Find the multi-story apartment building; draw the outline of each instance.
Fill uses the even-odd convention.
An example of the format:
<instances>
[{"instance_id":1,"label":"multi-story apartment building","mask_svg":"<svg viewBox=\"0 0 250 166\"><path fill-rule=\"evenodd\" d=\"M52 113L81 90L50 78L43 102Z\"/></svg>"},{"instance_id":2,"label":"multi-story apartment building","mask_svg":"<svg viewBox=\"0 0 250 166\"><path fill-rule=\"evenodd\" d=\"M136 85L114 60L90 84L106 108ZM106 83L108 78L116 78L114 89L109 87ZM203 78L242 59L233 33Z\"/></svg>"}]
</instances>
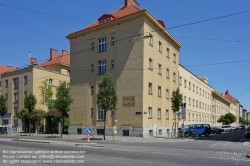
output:
<instances>
[{"instance_id":1,"label":"multi-story apartment building","mask_svg":"<svg viewBox=\"0 0 250 166\"><path fill-rule=\"evenodd\" d=\"M51 48L50 53L50 59L40 65L37 64L37 60L34 58L30 58L30 65L27 67L4 73L2 75L1 82L2 94L6 97L7 101L8 113L10 113L12 118L8 123L15 127L20 126L23 131L24 125L21 120L16 117L17 112L23 108L24 108L24 99L27 94L31 93L35 95L37 99L36 107L46 111L49 109L45 106L40 104L41 99L42 101L41 93L38 86L41 86L43 81L46 80L48 81L48 85L52 86L54 94L50 97L55 100L55 95L56 89L63 80L69 83L70 55L67 51L62 50L62 54L58 54L57 50Z\"/></svg>"},{"instance_id":2,"label":"multi-story apartment building","mask_svg":"<svg viewBox=\"0 0 250 166\"><path fill-rule=\"evenodd\" d=\"M183 66L179 64L179 87L181 92L183 96L183 103L186 103L186 119L184 123L186 124L199 123L207 123L211 124L212 122L212 94L215 90L210 86L208 84L208 79L205 77L199 78L194 74Z\"/></svg>"},{"instance_id":3,"label":"multi-story apartment building","mask_svg":"<svg viewBox=\"0 0 250 166\"><path fill-rule=\"evenodd\" d=\"M102 80L102 75L106 73L112 75L114 84L117 91L118 97L117 109L107 113L106 132L107 135L113 135L112 127L115 123L113 119L115 114L119 117L117 123L118 135L134 135L147 136L166 135L167 132L171 132L173 124L173 113L171 110L171 103L170 99L172 92L178 88L178 77L179 51L182 46L165 28L164 22L160 20L156 20L147 10L141 10L138 3L134 0L125 0L125 5L109 14L104 14L92 24L83 29L76 32L72 33L67 36L70 42L71 62L71 75L70 79L71 85L71 93L74 99L70 109L70 133L82 133L84 127L91 127L94 134L103 134L103 127L104 111L96 103L96 99L99 85Z\"/></svg>"}]
</instances>

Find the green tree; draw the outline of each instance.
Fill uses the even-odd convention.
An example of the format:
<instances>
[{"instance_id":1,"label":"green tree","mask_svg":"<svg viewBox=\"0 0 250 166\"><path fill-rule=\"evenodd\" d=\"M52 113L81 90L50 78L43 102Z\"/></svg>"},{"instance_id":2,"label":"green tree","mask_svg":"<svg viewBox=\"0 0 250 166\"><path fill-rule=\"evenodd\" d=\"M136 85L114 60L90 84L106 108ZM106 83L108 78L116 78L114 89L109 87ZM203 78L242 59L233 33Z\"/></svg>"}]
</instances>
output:
<instances>
[{"instance_id":1,"label":"green tree","mask_svg":"<svg viewBox=\"0 0 250 166\"><path fill-rule=\"evenodd\" d=\"M3 118L4 116L7 112L6 98L2 95L0 95L0 114L2 118L2 134L4 132L3 123Z\"/></svg>"},{"instance_id":2,"label":"green tree","mask_svg":"<svg viewBox=\"0 0 250 166\"><path fill-rule=\"evenodd\" d=\"M50 130L52 133L56 133L58 129L58 125L61 120L60 121L61 115L61 111L60 113L57 109L53 108L51 110L46 113L46 116L48 120L50 125L49 128L50 126Z\"/></svg>"},{"instance_id":3,"label":"green tree","mask_svg":"<svg viewBox=\"0 0 250 166\"><path fill-rule=\"evenodd\" d=\"M61 120L62 126L61 139L64 129L64 118L67 118L69 115L70 105L73 101L73 100L70 93L70 88L68 87L66 81L62 82L60 86L58 87L57 88L55 104L55 108L61 113Z\"/></svg>"},{"instance_id":4,"label":"green tree","mask_svg":"<svg viewBox=\"0 0 250 166\"><path fill-rule=\"evenodd\" d=\"M176 90L172 92L172 97L170 98L171 100L171 105L172 103L171 107L173 111L173 112L175 115L175 135L176 133L176 111L177 113L180 109L182 105L183 96L182 95L180 92L179 88L176 89Z\"/></svg>"},{"instance_id":5,"label":"green tree","mask_svg":"<svg viewBox=\"0 0 250 166\"><path fill-rule=\"evenodd\" d=\"M41 97L40 104L45 105L49 108L53 108L54 106L54 102L51 98L50 100L50 96L54 95L53 94L53 91L52 86L48 85L48 81L46 78L42 83L42 84L43 85L39 86L40 94Z\"/></svg>"},{"instance_id":6,"label":"green tree","mask_svg":"<svg viewBox=\"0 0 250 166\"><path fill-rule=\"evenodd\" d=\"M228 125L234 123L236 120L235 114L234 116L232 113L228 113L224 115L221 115L219 119L217 121L218 123L222 123L222 125Z\"/></svg>"},{"instance_id":7,"label":"green tree","mask_svg":"<svg viewBox=\"0 0 250 166\"><path fill-rule=\"evenodd\" d=\"M117 100L118 100L117 94L113 83L112 80L112 76L108 74L105 74L103 77L101 85L100 83L100 87L99 91L97 95L97 102L98 106L102 108L104 111L103 119L104 121L104 132L103 137L105 141L105 134L106 124L105 126L106 120L106 115L107 111L116 109Z\"/></svg>"},{"instance_id":8,"label":"green tree","mask_svg":"<svg viewBox=\"0 0 250 166\"><path fill-rule=\"evenodd\" d=\"M31 120L31 115L34 110L35 106L36 106L37 100L35 96L31 93L27 95L24 99L24 108L26 108L28 110L29 114L29 136L30 136Z\"/></svg>"}]
</instances>

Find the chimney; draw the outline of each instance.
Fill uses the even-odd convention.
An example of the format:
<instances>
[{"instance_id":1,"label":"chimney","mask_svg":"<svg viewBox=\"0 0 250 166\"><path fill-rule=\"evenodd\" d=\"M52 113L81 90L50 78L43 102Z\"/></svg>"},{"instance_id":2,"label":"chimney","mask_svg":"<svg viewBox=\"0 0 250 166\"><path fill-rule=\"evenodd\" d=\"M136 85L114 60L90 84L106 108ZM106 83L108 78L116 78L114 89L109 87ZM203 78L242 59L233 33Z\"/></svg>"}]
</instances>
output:
<instances>
[{"instance_id":1,"label":"chimney","mask_svg":"<svg viewBox=\"0 0 250 166\"><path fill-rule=\"evenodd\" d=\"M229 91L228 90L224 93L227 94L228 94Z\"/></svg>"},{"instance_id":2,"label":"chimney","mask_svg":"<svg viewBox=\"0 0 250 166\"><path fill-rule=\"evenodd\" d=\"M127 6L131 5L139 9L139 4L135 1L137 0L124 0L124 7L129 7Z\"/></svg>"},{"instance_id":3,"label":"chimney","mask_svg":"<svg viewBox=\"0 0 250 166\"><path fill-rule=\"evenodd\" d=\"M30 61L30 65L37 65L37 59L36 58L32 58L31 56Z\"/></svg>"},{"instance_id":4,"label":"chimney","mask_svg":"<svg viewBox=\"0 0 250 166\"><path fill-rule=\"evenodd\" d=\"M58 57L58 51L56 49L50 48L50 60L56 57L57 55Z\"/></svg>"},{"instance_id":5,"label":"chimney","mask_svg":"<svg viewBox=\"0 0 250 166\"><path fill-rule=\"evenodd\" d=\"M65 55L69 54L69 52L65 50L62 50L62 54Z\"/></svg>"},{"instance_id":6,"label":"chimney","mask_svg":"<svg viewBox=\"0 0 250 166\"><path fill-rule=\"evenodd\" d=\"M166 27L164 21L160 20L158 20L158 21L165 30Z\"/></svg>"},{"instance_id":7,"label":"chimney","mask_svg":"<svg viewBox=\"0 0 250 166\"><path fill-rule=\"evenodd\" d=\"M201 77L200 80L201 80L205 83L208 84L208 78L204 77Z\"/></svg>"},{"instance_id":8,"label":"chimney","mask_svg":"<svg viewBox=\"0 0 250 166\"><path fill-rule=\"evenodd\" d=\"M7 67L12 67L12 65L10 64L8 64Z\"/></svg>"}]
</instances>

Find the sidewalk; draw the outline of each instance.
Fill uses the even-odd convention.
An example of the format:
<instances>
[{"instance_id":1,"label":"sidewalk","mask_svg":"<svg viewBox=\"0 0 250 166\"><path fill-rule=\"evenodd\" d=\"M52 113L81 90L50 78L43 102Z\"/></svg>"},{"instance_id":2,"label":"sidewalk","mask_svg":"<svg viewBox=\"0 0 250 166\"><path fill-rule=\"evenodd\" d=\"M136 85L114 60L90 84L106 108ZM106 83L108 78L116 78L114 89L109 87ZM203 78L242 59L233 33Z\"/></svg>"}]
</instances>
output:
<instances>
[{"instance_id":1,"label":"sidewalk","mask_svg":"<svg viewBox=\"0 0 250 166\"><path fill-rule=\"evenodd\" d=\"M250 142L244 142L243 145L245 147L250 148Z\"/></svg>"}]
</instances>

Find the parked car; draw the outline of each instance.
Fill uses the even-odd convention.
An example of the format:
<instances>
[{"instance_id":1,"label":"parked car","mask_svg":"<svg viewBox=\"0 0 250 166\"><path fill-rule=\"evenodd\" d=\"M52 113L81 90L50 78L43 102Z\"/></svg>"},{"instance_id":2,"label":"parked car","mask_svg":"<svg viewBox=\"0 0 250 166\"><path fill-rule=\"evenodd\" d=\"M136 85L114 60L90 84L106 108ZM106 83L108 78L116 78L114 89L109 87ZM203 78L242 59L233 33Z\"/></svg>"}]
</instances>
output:
<instances>
[{"instance_id":1,"label":"parked car","mask_svg":"<svg viewBox=\"0 0 250 166\"><path fill-rule=\"evenodd\" d=\"M243 125L239 126L241 127L241 130L245 130L245 126Z\"/></svg>"},{"instance_id":2,"label":"parked car","mask_svg":"<svg viewBox=\"0 0 250 166\"><path fill-rule=\"evenodd\" d=\"M211 127L211 134L220 134L222 131L219 127Z\"/></svg>"},{"instance_id":3,"label":"parked car","mask_svg":"<svg viewBox=\"0 0 250 166\"><path fill-rule=\"evenodd\" d=\"M221 127L221 131L222 130L225 132L231 132L233 130L231 126L229 125L224 125Z\"/></svg>"},{"instance_id":4,"label":"parked car","mask_svg":"<svg viewBox=\"0 0 250 166\"><path fill-rule=\"evenodd\" d=\"M209 124L192 124L184 126L184 132L185 136L192 136L190 135L197 136L195 135L201 136L203 135L207 137L211 134L211 128ZM179 130L178 135L181 136L182 134L182 130L183 129Z\"/></svg>"},{"instance_id":5,"label":"parked car","mask_svg":"<svg viewBox=\"0 0 250 166\"><path fill-rule=\"evenodd\" d=\"M189 125L185 125L184 128L184 136L187 137L191 136L192 134L192 132L189 128L191 127ZM177 133L179 137L182 137L183 135L183 129L182 128L178 128L178 133Z\"/></svg>"},{"instance_id":6,"label":"parked car","mask_svg":"<svg viewBox=\"0 0 250 166\"><path fill-rule=\"evenodd\" d=\"M245 138L250 138L250 128L249 126L245 133Z\"/></svg>"},{"instance_id":7,"label":"parked car","mask_svg":"<svg viewBox=\"0 0 250 166\"><path fill-rule=\"evenodd\" d=\"M233 126L231 126L232 130L232 131L236 131L237 129L237 127Z\"/></svg>"}]
</instances>

